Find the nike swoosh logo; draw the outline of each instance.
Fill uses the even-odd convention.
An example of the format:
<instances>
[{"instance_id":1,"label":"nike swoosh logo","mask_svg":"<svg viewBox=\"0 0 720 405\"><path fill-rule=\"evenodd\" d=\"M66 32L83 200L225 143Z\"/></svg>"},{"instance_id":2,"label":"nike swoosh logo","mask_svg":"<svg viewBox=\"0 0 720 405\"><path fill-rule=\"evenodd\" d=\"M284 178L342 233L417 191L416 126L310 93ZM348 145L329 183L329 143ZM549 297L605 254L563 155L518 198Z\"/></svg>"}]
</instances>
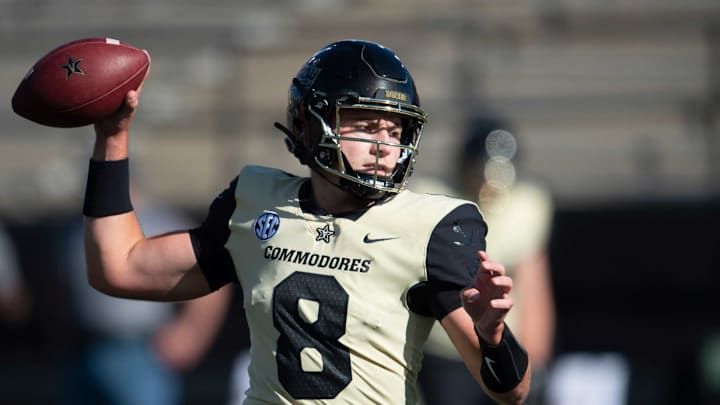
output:
<instances>
[{"instance_id":1,"label":"nike swoosh logo","mask_svg":"<svg viewBox=\"0 0 720 405\"><path fill-rule=\"evenodd\" d=\"M385 241L397 239L399 239L399 237L390 237L376 238L372 238L371 239L370 234L366 234L363 240L363 242L367 244Z\"/></svg>"},{"instance_id":2,"label":"nike swoosh logo","mask_svg":"<svg viewBox=\"0 0 720 405\"><path fill-rule=\"evenodd\" d=\"M493 367L493 363L495 363L495 361L486 356L485 355L484 359L490 371L495 378L498 382L502 382L501 381L497 375Z\"/></svg>"}]
</instances>

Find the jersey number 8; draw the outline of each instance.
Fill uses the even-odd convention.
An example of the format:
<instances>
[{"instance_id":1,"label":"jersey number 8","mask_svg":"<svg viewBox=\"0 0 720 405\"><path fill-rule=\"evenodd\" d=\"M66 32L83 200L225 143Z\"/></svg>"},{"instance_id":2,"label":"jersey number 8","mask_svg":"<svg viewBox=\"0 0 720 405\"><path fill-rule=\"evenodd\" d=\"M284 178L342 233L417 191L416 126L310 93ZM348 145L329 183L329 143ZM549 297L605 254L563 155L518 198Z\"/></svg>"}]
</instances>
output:
<instances>
[{"instance_id":1,"label":"jersey number 8","mask_svg":"<svg viewBox=\"0 0 720 405\"><path fill-rule=\"evenodd\" d=\"M280 334L277 344L277 353L276 357L279 381L291 396L297 399L327 399L336 397L352 380L349 349L338 340L345 334L349 295L334 277L301 272L295 272L275 287L273 295L273 324ZM313 304L317 311L309 316L301 308L301 299ZM310 363L317 366L310 369L305 365L308 357L313 358Z\"/></svg>"}]
</instances>

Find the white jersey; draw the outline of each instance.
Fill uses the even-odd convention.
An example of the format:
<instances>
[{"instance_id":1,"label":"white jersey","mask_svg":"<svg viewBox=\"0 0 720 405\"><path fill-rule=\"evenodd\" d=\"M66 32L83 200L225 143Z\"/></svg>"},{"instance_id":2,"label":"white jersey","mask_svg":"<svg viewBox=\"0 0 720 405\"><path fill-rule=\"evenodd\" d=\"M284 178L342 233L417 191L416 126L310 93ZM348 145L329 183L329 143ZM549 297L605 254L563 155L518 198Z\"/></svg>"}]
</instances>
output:
<instances>
[{"instance_id":1,"label":"white jersey","mask_svg":"<svg viewBox=\"0 0 720 405\"><path fill-rule=\"evenodd\" d=\"M466 268L457 269L457 274L439 274L439 263L453 263L450 257L429 260L428 255L439 251L431 240L438 224L459 206L469 206L476 220L482 222L476 206L458 199L405 192L354 215L336 216L303 210L300 188L308 180L273 169L251 166L244 169L233 184L233 207L224 209L227 227L222 234L224 260L208 262L198 253L199 261L206 274L215 272L207 268L232 265L235 279L242 287L251 340L250 386L245 404L366 404L416 404L415 382L422 359L422 347L435 319L420 309L423 303L412 303L412 288L437 282L448 287L457 298L457 291L469 282L474 272ZM484 241L485 229L463 230L459 223L447 227L463 257L470 257L465 248ZM222 211L215 203L211 210Z\"/></svg>"}]
</instances>

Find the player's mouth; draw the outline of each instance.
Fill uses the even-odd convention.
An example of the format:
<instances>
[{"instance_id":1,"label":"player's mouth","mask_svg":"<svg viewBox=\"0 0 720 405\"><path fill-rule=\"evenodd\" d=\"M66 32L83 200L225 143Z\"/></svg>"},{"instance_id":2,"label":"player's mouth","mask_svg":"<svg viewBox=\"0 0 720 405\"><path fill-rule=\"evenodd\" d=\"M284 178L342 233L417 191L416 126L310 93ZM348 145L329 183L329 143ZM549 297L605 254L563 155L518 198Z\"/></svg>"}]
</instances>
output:
<instances>
[{"instance_id":1,"label":"player's mouth","mask_svg":"<svg viewBox=\"0 0 720 405\"><path fill-rule=\"evenodd\" d=\"M389 167L384 165L378 165L376 168L375 164L368 164L370 165L365 165L361 168L360 172L370 175L374 175L377 173L378 176L388 176L392 173Z\"/></svg>"}]
</instances>

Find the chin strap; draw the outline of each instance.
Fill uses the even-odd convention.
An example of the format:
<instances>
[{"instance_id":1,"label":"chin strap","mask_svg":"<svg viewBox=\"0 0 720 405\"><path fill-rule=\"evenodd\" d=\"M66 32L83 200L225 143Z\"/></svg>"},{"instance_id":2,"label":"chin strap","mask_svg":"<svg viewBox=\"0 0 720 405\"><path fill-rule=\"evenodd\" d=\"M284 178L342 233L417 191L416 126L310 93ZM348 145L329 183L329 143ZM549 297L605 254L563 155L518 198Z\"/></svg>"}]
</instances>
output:
<instances>
[{"instance_id":1,"label":"chin strap","mask_svg":"<svg viewBox=\"0 0 720 405\"><path fill-rule=\"evenodd\" d=\"M359 198L369 200L375 201L382 200L388 197L389 193L379 190L374 189L363 184L354 182L350 180L343 178L339 178L339 184L334 184L343 191L348 192Z\"/></svg>"},{"instance_id":2,"label":"chin strap","mask_svg":"<svg viewBox=\"0 0 720 405\"><path fill-rule=\"evenodd\" d=\"M274 122L274 127L278 129L285 134L284 142L289 152L291 153L303 164L310 166L310 161L314 159L308 158L308 154L306 150L295 137L293 133L287 128L278 122Z\"/></svg>"}]
</instances>

